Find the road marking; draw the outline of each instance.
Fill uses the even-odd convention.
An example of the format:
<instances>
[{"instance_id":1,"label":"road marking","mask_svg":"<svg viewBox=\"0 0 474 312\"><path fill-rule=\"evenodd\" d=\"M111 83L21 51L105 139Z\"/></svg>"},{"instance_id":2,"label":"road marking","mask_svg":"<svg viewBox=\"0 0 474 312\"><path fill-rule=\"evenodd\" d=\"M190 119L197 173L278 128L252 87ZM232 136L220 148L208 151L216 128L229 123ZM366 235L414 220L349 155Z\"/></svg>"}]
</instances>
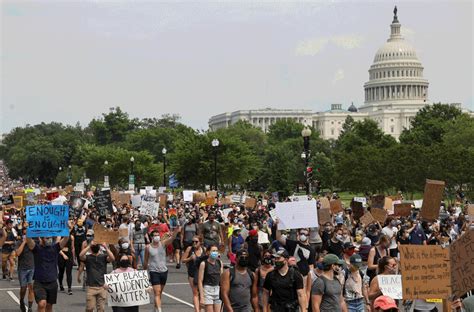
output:
<instances>
[{"instance_id":1,"label":"road marking","mask_svg":"<svg viewBox=\"0 0 474 312\"><path fill-rule=\"evenodd\" d=\"M186 305L192 308L194 308L194 305L178 298L165 292L162 292L162 294L170 298Z\"/></svg>"},{"instance_id":2,"label":"road marking","mask_svg":"<svg viewBox=\"0 0 474 312\"><path fill-rule=\"evenodd\" d=\"M20 301L19 300L16 296L12 291L7 291L7 294L19 305L20 305Z\"/></svg>"},{"instance_id":3,"label":"road marking","mask_svg":"<svg viewBox=\"0 0 474 312\"><path fill-rule=\"evenodd\" d=\"M174 286L189 285L189 283L182 282L179 282L175 283L168 283L165 285L170 286ZM20 290L20 288L18 287L12 287L10 288L0 288L0 291L11 291ZM73 289L78 289L82 288L82 286L72 286Z\"/></svg>"}]
</instances>

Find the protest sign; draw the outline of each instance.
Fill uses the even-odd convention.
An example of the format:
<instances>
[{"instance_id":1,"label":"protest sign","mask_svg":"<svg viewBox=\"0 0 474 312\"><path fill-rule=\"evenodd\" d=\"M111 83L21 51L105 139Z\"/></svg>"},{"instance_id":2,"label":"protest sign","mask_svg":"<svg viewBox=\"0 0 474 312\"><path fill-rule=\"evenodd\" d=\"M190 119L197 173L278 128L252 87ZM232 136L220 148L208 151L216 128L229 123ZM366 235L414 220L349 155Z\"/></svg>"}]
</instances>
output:
<instances>
[{"instance_id":1,"label":"protest sign","mask_svg":"<svg viewBox=\"0 0 474 312\"><path fill-rule=\"evenodd\" d=\"M364 212L364 210L363 203L358 201L353 200L350 205L351 206L353 218L356 220L358 220L363 216Z\"/></svg>"},{"instance_id":2,"label":"protest sign","mask_svg":"<svg viewBox=\"0 0 474 312\"><path fill-rule=\"evenodd\" d=\"M74 186L74 191L83 192L84 192L85 188L85 186L84 182L79 182L81 183L76 183L75 188Z\"/></svg>"},{"instance_id":3,"label":"protest sign","mask_svg":"<svg viewBox=\"0 0 474 312\"><path fill-rule=\"evenodd\" d=\"M59 192L57 191L53 192L47 192L46 197L47 195L47 200L50 201L51 201L59 197Z\"/></svg>"},{"instance_id":4,"label":"protest sign","mask_svg":"<svg viewBox=\"0 0 474 312\"><path fill-rule=\"evenodd\" d=\"M363 216L360 218L360 222L365 226L367 226L373 223L375 220L371 213L372 212L366 211Z\"/></svg>"},{"instance_id":5,"label":"protest sign","mask_svg":"<svg viewBox=\"0 0 474 312\"><path fill-rule=\"evenodd\" d=\"M470 222L472 220L474 220L474 204L469 204L468 207L468 213L470 220L469 218Z\"/></svg>"},{"instance_id":6,"label":"protest sign","mask_svg":"<svg viewBox=\"0 0 474 312\"><path fill-rule=\"evenodd\" d=\"M139 195L133 195L131 199L131 201L132 207L136 208L140 207L141 203L141 196Z\"/></svg>"},{"instance_id":7,"label":"protest sign","mask_svg":"<svg viewBox=\"0 0 474 312\"><path fill-rule=\"evenodd\" d=\"M190 190L183 190L183 200L186 202L193 202L193 194L197 192L198 191Z\"/></svg>"},{"instance_id":8,"label":"protest sign","mask_svg":"<svg viewBox=\"0 0 474 312\"><path fill-rule=\"evenodd\" d=\"M370 211L374 219L378 222L383 226L387 218L387 211L383 209L376 208L372 208L371 211Z\"/></svg>"},{"instance_id":9,"label":"protest sign","mask_svg":"<svg viewBox=\"0 0 474 312\"><path fill-rule=\"evenodd\" d=\"M104 243L111 244L117 244L119 239L119 231L117 230L109 229L101 225L96 223L93 227L94 233L94 241L100 244Z\"/></svg>"},{"instance_id":10,"label":"protest sign","mask_svg":"<svg viewBox=\"0 0 474 312\"><path fill-rule=\"evenodd\" d=\"M312 200L310 201L292 202L276 203L276 214L279 220L278 228L279 230L286 229L294 229L303 228L318 227L318 215L317 210L316 201Z\"/></svg>"},{"instance_id":11,"label":"protest sign","mask_svg":"<svg viewBox=\"0 0 474 312\"><path fill-rule=\"evenodd\" d=\"M334 199L329 202L330 204L330 208L333 215L334 215L342 211L343 211L342 205L342 201L339 199Z\"/></svg>"},{"instance_id":12,"label":"protest sign","mask_svg":"<svg viewBox=\"0 0 474 312\"><path fill-rule=\"evenodd\" d=\"M439 298L446 299L450 296L451 290L450 291L451 278L449 260L449 249L444 249L438 245L400 245L400 263L402 273L403 299L422 299Z\"/></svg>"},{"instance_id":13,"label":"protest sign","mask_svg":"<svg viewBox=\"0 0 474 312\"><path fill-rule=\"evenodd\" d=\"M226 196L226 197L222 199L222 204L227 205L231 205L233 202L231 196Z\"/></svg>"},{"instance_id":14,"label":"protest sign","mask_svg":"<svg viewBox=\"0 0 474 312\"><path fill-rule=\"evenodd\" d=\"M330 209L326 208L321 208L319 209L318 210L318 217L319 223L320 225L324 225L329 222L332 222L331 213Z\"/></svg>"},{"instance_id":15,"label":"protest sign","mask_svg":"<svg viewBox=\"0 0 474 312\"><path fill-rule=\"evenodd\" d=\"M452 293L459 298L474 288L474 230L469 230L450 245L451 273L451 283Z\"/></svg>"},{"instance_id":16,"label":"protest sign","mask_svg":"<svg viewBox=\"0 0 474 312\"><path fill-rule=\"evenodd\" d=\"M307 195L292 195L294 196L290 196L289 198L292 202L299 201L307 201L309 200Z\"/></svg>"},{"instance_id":17,"label":"protest sign","mask_svg":"<svg viewBox=\"0 0 474 312\"><path fill-rule=\"evenodd\" d=\"M421 217L425 220L430 221L434 221L438 219L445 185L444 181L431 180L427 179L425 185L423 200L421 211Z\"/></svg>"},{"instance_id":18,"label":"protest sign","mask_svg":"<svg viewBox=\"0 0 474 312\"><path fill-rule=\"evenodd\" d=\"M146 201L142 200L140 208L140 213L141 215L145 215L155 217L158 215L159 208L159 204L153 201Z\"/></svg>"},{"instance_id":19,"label":"protest sign","mask_svg":"<svg viewBox=\"0 0 474 312\"><path fill-rule=\"evenodd\" d=\"M403 290L402 289L402 280L401 275L377 275L379 287L385 297L386 296L390 297L393 299L402 299Z\"/></svg>"},{"instance_id":20,"label":"protest sign","mask_svg":"<svg viewBox=\"0 0 474 312\"><path fill-rule=\"evenodd\" d=\"M255 208L256 204L256 200L255 198L247 197L245 200L245 208L251 208L251 209Z\"/></svg>"},{"instance_id":21,"label":"protest sign","mask_svg":"<svg viewBox=\"0 0 474 312\"><path fill-rule=\"evenodd\" d=\"M169 219L170 229L174 229L174 228L178 227L177 211L176 208L170 208L168 211L169 215Z\"/></svg>"},{"instance_id":22,"label":"protest sign","mask_svg":"<svg viewBox=\"0 0 474 312\"><path fill-rule=\"evenodd\" d=\"M108 211L111 215L113 213L112 202L111 197L110 190L104 190L102 191L97 191L95 194L94 199L94 203L101 216L105 216Z\"/></svg>"},{"instance_id":23,"label":"protest sign","mask_svg":"<svg viewBox=\"0 0 474 312\"><path fill-rule=\"evenodd\" d=\"M167 195L165 194L160 194L159 197L159 203L160 207L164 208L165 206L166 208L167 202Z\"/></svg>"},{"instance_id":24,"label":"protest sign","mask_svg":"<svg viewBox=\"0 0 474 312\"><path fill-rule=\"evenodd\" d=\"M397 216L403 216L405 217L410 216L412 207L410 203L403 203L399 204L395 204L394 207L394 215Z\"/></svg>"},{"instance_id":25,"label":"protest sign","mask_svg":"<svg viewBox=\"0 0 474 312\"><path fill-rule=\"evenodd\" d=\"M69 206L65 205L35 205L26 207L26 219L28 224L27 233L27 237L44 237L65 236L69 236L69 228L68 224L69 212Z\"/></svg>"},{"instance_id":26,"label":"protest sign","mask_svg":"<svg viewBox=\"0 0 474 312\"><path fill-rule=\"evenodd\" d=\"M384 207L383 207L388 213L389 214L393 214L394 212L393 200L389 197L385 197L384 203Z\"/></svg>"},{"instance_id":27,"label":"protest sign","mask_svg":"<svg viewBox=\"0 0 474 312\"><path fill-rule=\"evenodd\" d=\"M229 213L234 209L231 208L227 208L222 210L222 215L224 218L228 218Z\"/></svg>"},{"instance_id":28,"label":"protest sign","mask_svg":"<svg viewBox=\"0 0 474 312\"><path fill-rule=\"evenodd\" d=\"M125 204L130 204L131 198L131 194L125 193L120 193L119 195L119 199L120 203Z\"/></svg>"},{"instance_id":29,"label":"protest sign","mask_svg":"<svg viewBox=\"0 0 474 312\"><path fill-rule=\"evenodd\" d=\"M418 209L422 207L423 202L422 198L421 200L415 200L413 201L414 207Z\"/></svg>"},{"instance_id":30,"label":"protest sign","mask_svg":"<svg viewBox=\"0 0 474 312\"><path fill-rule=\"evenodd\" d=\"M206 193L206 197L211 197L216 198L218 196L217 191L209 191Z\"/></svg>"},{"instance_id":31,"label":"protest sign","mask_svg":"<svg viewBox=\"0 0 474 312\"><path fill-rule=\"evenodd\" d=\"M379 208L383 209L385 204L385 196L383 195L376 195L371 198L371 208Z\"/></svg>"},{"instance_id":32,"label":"protest sign","mask_svg":"<svg viewBox=\"0 0 474 312\"><path fill-rule=\"evenodd\" d=\"M214 205L216 201L215 197L207 197L205 201L205 205L209 206L213 206Z\"/></svg>"},{"instance_id":33,"label":"protest sign","mask_svg":"<svg viewBox=\"0 0 474 312\"><path fill-rule=\"evenodd\" d=\"M241 195L231 195L231 198L234 203L241 203L241 197L242 199Z\"/></svg>"},{"instance_id":34,"label":"protest sign","mask_svg":"<svg viewBox=\"0 0 474 312\"><path fill-rule=\"evenodd\" d=\"M200 203L206 200L206 194L203 192L195 192L197 193L193 193L193 200L191 200L195 203Z\"/></svg>"},{"instance_id":35,"label":"protest sign","mask_svg":"<svg viewBox=\"0 0 474 312\"><path fill-rule=\"evenodd\" d=\"M322 197L319 199L320 203L320 208L325 209L330 209L330 203L328 198L326 197Z\"/></svg>"},{"instance_id":36,"label":"protest sign","mask_svg":"<svg viewBox=\"0 0 474 312\"><path fill-rule=\"evenodd\" d=\"M85 200L79 197L73 196L71 196L70 199L70 206L72 210L73 214L72 215L73 216L79 217L82 213L82 210L85 203ZM70 212L70 216L71 218L71 213Z\"/></svg>"},{"instance_id":37,"label":"protest sign","mask_svg":"<svg viewBox=\"0 0 474 312\"><path fill-rule=\"evenodd\" d=\"M14 204L17 209L23 208L23 196L13 196Z\"/></svg>"},{"instance_id":38,"label":"protest sign","mask_svg":"<svg viewBox=\"0 0 474 312\"><path fill-rule=\"evenodd\" d=\"M367 201L368 200L364 197L354 197L353 200L354 201L363 203L364 207L366 205Z\"/></svg>"},{"instance_id":39,"label":"protest sign","mask_svg":"<svg viewBox=\"0 0 474 312\"><path fill-rule=\"evenodd\" d=\"M3 205L10 205L14 204L14 200L13 195L8 195L10 196L4 196L1 198L1 202L0 204Z\"/></svg>"},{"instance_id":40,"label":"protest sign","mask_svg":"<svg viewBox=\"0 0 474 312\"><path fill-rule=\"evenodd\" d=\"M104 274L105 285L108 285L107 290L109 295L108 298L108 305L112 307L124 307L145 305L150 303L150 299L148 289L151 286L149 280L147 270L137 270L139 271L134 271L119 273Z\"/></svg>"},{"instance_id":41,"label":"protest sign","mask_svg":"<svg viewBox=\"0 0 474 312\"><path fill-rule=\"evenodd\" d=\"M36 201L35 197L35 193L33 192L29 192L27 193L26 194L26 200L28 204L34 204Z\"/></svg>"}]
</instances>

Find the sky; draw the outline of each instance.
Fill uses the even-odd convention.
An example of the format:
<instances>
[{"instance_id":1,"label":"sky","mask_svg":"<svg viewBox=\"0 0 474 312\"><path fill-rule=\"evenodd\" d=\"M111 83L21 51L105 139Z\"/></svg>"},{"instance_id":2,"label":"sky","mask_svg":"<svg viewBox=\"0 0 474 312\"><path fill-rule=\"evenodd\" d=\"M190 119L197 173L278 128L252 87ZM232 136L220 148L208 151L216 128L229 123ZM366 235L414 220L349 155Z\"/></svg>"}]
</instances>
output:
<instances>
[{"instance_id":1,"label":"sky","mask_svg":"<svg viewBox=\"0 0 474 312\"><path fill-rule=\"evenodd\" d=\"M332 103L342 103L345 109L353 102L357 107L363 104L363 85L368 79L368 71L377 50L389 37L394 5L398 6L398 15L404 38L414 46L424 67L424 77L429 80L429 100L433 102L462 103L464 107L474 111L473 88L473 0L389 1L214 1L210 2L192 1L40 1L2 0L1 4L0 133L6 133L15 127L54 121L75 125L79 121L84 127L93 118L97 118L118 105L132 117L143 118L159 117L164 114L180 114L182 122L196 129L208 129L208 120L212 115L243 109L279 108L327 111Z\"/></svg>"}]
</instances>

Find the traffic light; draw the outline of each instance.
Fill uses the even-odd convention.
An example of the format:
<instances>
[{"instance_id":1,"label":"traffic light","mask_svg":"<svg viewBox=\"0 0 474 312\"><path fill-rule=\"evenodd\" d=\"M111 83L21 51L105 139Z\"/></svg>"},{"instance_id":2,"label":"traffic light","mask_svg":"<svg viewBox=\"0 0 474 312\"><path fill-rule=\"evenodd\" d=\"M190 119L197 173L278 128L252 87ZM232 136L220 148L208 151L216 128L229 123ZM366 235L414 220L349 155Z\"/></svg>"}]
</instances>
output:
<instances>
[{"instance_id":1,"label":"traffic light","mask_svg":"<svg viewBox=\"0 0 474 312\"><path fill-rule=\"evenodd\" d=\"M307 167L306 170L306 178L308 183L310 183L312 181L313 177L313 168L311 167Z\"/></svg>"}]
</instances>

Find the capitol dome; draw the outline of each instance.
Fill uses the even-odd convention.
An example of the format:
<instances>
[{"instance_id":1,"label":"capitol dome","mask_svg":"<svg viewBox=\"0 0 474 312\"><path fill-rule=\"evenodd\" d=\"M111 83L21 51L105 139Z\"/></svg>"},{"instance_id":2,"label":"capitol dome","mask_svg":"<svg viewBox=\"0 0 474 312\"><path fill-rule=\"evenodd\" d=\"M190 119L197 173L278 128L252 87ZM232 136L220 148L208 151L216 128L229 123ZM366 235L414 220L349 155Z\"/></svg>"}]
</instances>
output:
<instances>
[{"instance_id":1,"label":"capitol dome","mask_svg":"<svg viewBox=\"0 0 474 312\"><path fill-rule=\"evenodd\" d=\"M391 30L390 36L386 43L381 46L376 53L372 64L369 70L369 81L364 84L365 94L365 104L361 109L377 110L379 106L387 106L388 104L393 108L402 108L407 105L425 105L427 100L428 92L428 81L423 78L423 67L413 46L404 40L400 32L401 26L398 20L397 9L395 6L393 20L390 26Z\"/></svg>"}]
</instances>

